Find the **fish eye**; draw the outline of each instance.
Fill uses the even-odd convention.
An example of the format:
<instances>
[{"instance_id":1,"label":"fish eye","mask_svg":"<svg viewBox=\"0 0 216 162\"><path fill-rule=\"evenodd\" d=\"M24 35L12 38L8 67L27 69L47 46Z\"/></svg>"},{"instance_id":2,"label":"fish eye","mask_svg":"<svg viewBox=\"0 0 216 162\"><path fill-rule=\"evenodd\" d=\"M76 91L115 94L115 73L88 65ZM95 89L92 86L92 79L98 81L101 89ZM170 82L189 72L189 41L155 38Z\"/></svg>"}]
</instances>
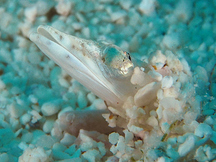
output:
<instances>
[{"instance_id":1,"label":"fish eye","mask_svg":"<svg viewBox=\"0 0 216 162\"><path fill-rule=\"evenodd\" d=\"M130 61L131 61L131 57L129 52L124 51L124 56L125 54Z\"/></svg>"},{"instance_id":2,"label":"fish eye","mask_svg":"<svg viewBox=\"0 0 216 162\"><path fill-rule=\"evenodd\" d=\"M125 51L123 51L119 48L113 45L107 45L101 52L101 61L103 64L103 65L101 64L104 68L108 75L115 77L116 77L119 79L123 77L127 77L131 75L132 73L133 67L134 67L129 53Z\"/></svg>"}]
</instances>

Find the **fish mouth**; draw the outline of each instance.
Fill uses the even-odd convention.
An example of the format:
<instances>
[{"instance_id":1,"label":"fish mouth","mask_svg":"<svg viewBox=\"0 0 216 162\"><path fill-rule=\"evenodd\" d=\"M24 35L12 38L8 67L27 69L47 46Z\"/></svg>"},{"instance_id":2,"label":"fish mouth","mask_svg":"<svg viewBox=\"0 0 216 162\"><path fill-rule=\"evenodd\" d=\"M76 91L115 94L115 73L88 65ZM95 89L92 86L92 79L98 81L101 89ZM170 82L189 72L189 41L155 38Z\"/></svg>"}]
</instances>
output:
<instances>
[{"instance_id":1,"label":"fish mouth","mask_svg":"<svg viewBox=\"0 0 216 162\"><path fill-rule=\"evenodd\" d=\"M85 51L87 47L96 52L97 56L97 46L94 46L90 41L71 36L61 32L49 26L42 25L37 28L37 33L31 33L29 37L31 41L32 41L38 46L41 51L51 59L58 65L63 68L66 72L94 93L101 98L111 105L118 106L123 103L122 97L117 95L112 89L112 83L107 82L106 78L104 78L102 73L95 62L96 58L89 54L89 51ZM88 47L90 43L92 47Z\"/></svg>"}]
</instances>

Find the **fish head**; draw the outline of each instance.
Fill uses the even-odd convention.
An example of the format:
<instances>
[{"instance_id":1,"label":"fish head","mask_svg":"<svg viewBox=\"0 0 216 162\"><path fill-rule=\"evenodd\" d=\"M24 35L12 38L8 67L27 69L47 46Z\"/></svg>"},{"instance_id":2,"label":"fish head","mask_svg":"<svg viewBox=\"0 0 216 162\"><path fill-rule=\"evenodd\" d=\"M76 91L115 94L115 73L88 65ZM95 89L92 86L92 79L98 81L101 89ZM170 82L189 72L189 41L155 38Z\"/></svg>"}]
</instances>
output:
<instances>
[{"instance_id":1,"label":"fish head","mask_svg":"<svg viewBox=\"0 0 216 162\"><path fill-rule=\"evenodd\" d=\"M131 60L129 53L124 51L119 47L109 43L105 42L97 42L80 38L61 32L54 28L46 25L42 25L38 27L37 33L31 33L29 38L40 48L43 53L44 53L57 64L61 67L70 75L94 93L99 97L106 101L108 105L111 105L117 107L122 105L127 96L134 92L135 88L130 82L130 78L133 72L134 66Z\"/></svg>"}]
</instances>

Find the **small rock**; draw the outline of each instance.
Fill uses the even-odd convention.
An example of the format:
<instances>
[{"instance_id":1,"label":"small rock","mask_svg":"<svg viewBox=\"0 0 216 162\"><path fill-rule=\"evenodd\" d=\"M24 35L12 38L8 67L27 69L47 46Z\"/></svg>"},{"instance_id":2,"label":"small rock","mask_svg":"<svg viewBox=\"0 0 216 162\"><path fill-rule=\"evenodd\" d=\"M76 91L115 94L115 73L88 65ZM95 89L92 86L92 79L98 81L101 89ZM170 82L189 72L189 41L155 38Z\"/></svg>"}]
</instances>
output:
<instances>
[{"instance_id":1,"label":"small rock","mask_svg":"<svg viewBox=\"0 0 216 162\"><path fill-rule=\"evenodd\" d=\"M46 133L50 133L54 125L54 123L55 121L51 119L47 119L43 126L43 131Z\"/></svg>"},{"instance_id":2,"label":"small rock","mask_svg":"<svg viewBox=\"0 0 216 162\"><path fill-rule=\"evenodd\" d=\"M175 49L180 45L180 41L179 36L177 33L170 33L172 34L165 35L162 41L164 46L168 48L169 49Z\"/></svg>"},{"instance_id":3,"label":"small rock","mask_svg":"<svg viewBox=\"0 0 216 162\"><path fill-rule=\"evenodd\" d=\"M194 134L199 137L204 138L202 137L206 136L208 137L212 135L212 129L208 124L202 123L200 124L199 124L197 128L195 130Z\"/></svg>"},{"instance_id":4,"label":"small rock","mask_svg":"<svg viewBox=\"0 0 216 162\"><path fill-rule=\"evenodd\" d=\"M32 22L35 21L36 15L37 17L37 7L35 6L31 7L29 7L24 10L24 13L28 21Z\"/></svg>"},{"instance_id":5,"label":"small rock","mask_svg":"<svg viewBox=\"0 0 216 162\"><path fill-rule=\"evenodd\" d=\"M148 72L148 75L152 77L150 78L152 78L157 81L161 81L162 79L162 75L154 70L152 70Z\"/></svg>"},{"instance_id":6,"label":"small rock","mask_svg":"<svg viewBox=\"0 0 216 162\"><path fill-rule=\"evenodd\" d=\"M67 147L61 143L58 142L54 144L52 148L54 150L62 151L62 152L67 149Z\"/></svg>"},{"instance_id":7,"label":"small rock","mask_svg":"<svg viewBox=\"0 0 216 162\"><path fill-rule=\"evenodd\" d=\"M50 116L56 114L60 109L59 105L55 104L57 103L51 102L47 102L43 104L41 108L41 112L42 112L44 116Z\"/></svg>"},{"instance_id":8,"label":"small rock","mask_svg":"<svg viewBox=\"0 0 216 162\"><path fill-rule=\"evenodd\" d=\"M111 20L114 22L125 17L127 14L124 10L119 10L121 11L113 12L109 13L111 14Z\"/></svg>"},{"instance_id":9,"label":"small rock","mask_svg":"<svg viewBox=\"0 0 216 162\"><path fill-rule=\"evenodd\" d=\"M190 135L192 136L187 137L187 138L184 143L179 146L178 151L178 152L181 157L184 156L192 150L190 149L193 149L195 145L195 140L194 136Z\"/></svg>"},{"instance_id":10,"label":"small rock","mask_svg":"<svg viewBox=\"0 0 216 162\"><path fill-rule=\"evenodd\" d=\"M56 9L57 13L63 16L68 16L71 10L72 4L72 2L68 0L62 0L64 1L59 1L58 5L57 3Z\"/></svg>"},{"instance_id":11,"label":"small rock","mask_svg":"<svg viewBox=\"0 0 216 162\"><path fill-rule=\"evenodd\" d=\"M1 155L0 153L0 158L2 162L9 162L9 157L7 153L2 153Z\"/></svg>"},{"instance_id":12,"label":"small rock","mask_svg":"<svg viewBox=\"0 0 216 162\"><path fill-rule=\"evenodd\" d=\"M94 162L99 160L97 160L98 158L99 153L100 155L99 151L98 151L94 149L90 150L89 150L82 154L83 157L89 162Z\"/></svg>"},{"instance_id":13,"label":"small rock","mask_svg":"<svg viewBox=\"0 0 216 162\"><path fill-rule=\"evenodd\" d=\"M19 158L19 162L26 162L35 161L48 162L53 160L49 157L49 155L43 148L39 147L32 149L31 148L27 148L24 152Z\"/></svg>"},{"instance_id":14,"label":"small rock","mask_svg":"<svg viewBox=\"0 0 216 162\"><path fill-rule=\"evenodd\" d=\"M173 84L173 78L170 76L166 76L162 79L161 84L162 82L161 88L164 89L170 88Z\"/></svg>"},{"instance_id":15,"label":"small rock","mask_svg":"<svg viewBox=\"0 0 216 162\"><path fill-rule=\"evenodd\" d=\"M140 89L139 89L137 93L135 94L134 99L136 106L145 106L149 104L150 104L150 102L156 98L157 92L159 90L160 84L156 82L154 82L147 84L147 85Z\"/></svg>"},{"instance_id":16,"label":"small rock","mask_svg":"<svg viewBox=\"0 0 216 162\"><path fill-rule=\"evenodd\" d=\"M117 133L111 133L109 136L109 142L114 145L118 142L119 138L119 134Z\"/></svg>"},{"instance_id":17,"label":"small rock","mask_svg":"<svg viewBox=\"0 0 216 162\"><path fill-rule=\"evenodd\" d=\"M119 2L122 8L126 10L129 10L133 2L132 0L120 0L120 2Z\"/></svg>"},{"instance_id":18,"label":"small rock","mask_svg":"<svg viewBox=\"0 0 216 162\"><path fill-rule=\"evenodd\" d=\"M61 139L60 143L66 146L69 146L74 143L74 142L76 138L75 136L68 134L70 133L65 133L63 138Z\"/></svg>"},{"instance_id":19,"label":"small rock","mask_svg":"<svg viewBox=\"0 0 216 162\"><path fill-rule=\"evenodd\" d=\"M144 14L148 15L148 16L154 13L155 11L155 5L156 7L155 3L156 4L155 0L142 0L142 1L139 6L139 10Z\"/></svg>"},{"instance_id":20,"label":"small rock","mask_svg":"<svg viewBox=\"0 0 216 162\"><path fill-rule=\"evenodd\" d=\"M192 10L193 12L192 8L193 4L191 1L184 0L180 0L177 4L176 6L177 6L175 10L174 9L174 13L178 19L183 21L184 22L188 22L186 21L190 20L191 17L193 13Z\"/></svg>"},{"instance_id":21,"label":"small rock","mask_svg":"<svg viewBox=\"0 0 216 162\"><path fill-rule=\"evenodd\" d=\"M29 121L30 123L31 117L31 115L27 113L26 113L20 117L20 122L22 125L26 125Z\"/></svg>"},{"instance_id":22,"label":"small rock","mask_svg":"<svg viewBox=\"0 0 216 162\"><path fill-rule=\"evenodd\" d=\"M59 160L70 159L71 157L71 156L64 152L54 149L53 151L52 149L53 157L55 160Z\"/></svg>"},{"instance_id":23,"label":"small rock","mask_svg":"<svg viewBox=\"0 0 216 162\"><path fill-rule=\"evenodd\" d=\"M154 127L158 126L158 122L156 118L157 117L152 116L148 118L147 123L149 125L153 127Z\"/></svg>"},{"instance_id":24,"label":"small rock","mask_svg":"<svg viewBox=\"0 0 216 162\"><path fill-rule=\"evenodd\" d=\"M6 86L4 82L0 79L0 90L3 90Z\"/></svg>"}]
</instances>

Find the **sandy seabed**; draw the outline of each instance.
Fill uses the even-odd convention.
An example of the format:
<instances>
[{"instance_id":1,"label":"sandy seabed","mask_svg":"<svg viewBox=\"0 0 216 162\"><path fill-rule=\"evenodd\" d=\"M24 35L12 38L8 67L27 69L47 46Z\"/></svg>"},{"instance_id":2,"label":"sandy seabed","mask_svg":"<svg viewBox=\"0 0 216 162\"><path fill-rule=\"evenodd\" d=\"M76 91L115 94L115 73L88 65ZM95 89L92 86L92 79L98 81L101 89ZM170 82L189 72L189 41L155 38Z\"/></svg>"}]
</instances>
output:
<instances>
[{"instance_id":1,"label":"sandy seabed","mask_svg":"<svg viewBox=\"0 0 216 162\"><path fill-rule=\"evenodd\" d=\"M15 161L28 162L62 161L60 162L79 161L156 161L160 162L175 161L213 161L216 157L216 118L215 114L216 106L216 42L216 11L216 0L182 0L178 1L170 0L87 0L83 1L77 0L58 0L54 1L32 0L0 0L0 161L11 162ZM157 88L156 101L152 104L155 109L151 110L149 105L143 111L141 99L136 99L136 106L132 108L127 107L128 118L135 119L136 115L148 113L149 115L145 122L146 127L141 129L143 134L133 133L140 129L134 126L138 121L125 120L130 123L123 134L115 132L109 135L96 132L81 130L78 137L71 135L69 131L59 125L60 115L67 111L82 110L90 111L107 109L104 102L72 78L52 61L45 56L29 38L29 34L36 31L37 27L42 24L49 25L63 32L82 38L94 40L105 40L117 45L123 49L130 52L131 56L139 66L144 66L143 63L151 65L154 69L145 76L161 82L161 87ZM158 76L154 71L161 68L161 62L172 70L171 77ZM143 86L142 77L133 81L133 83ZM136 74L140 76L142 72L137 69ZM180 91L173 91L174 87ZM149 133L144 132L147 128Z\"/></svg>"}]
</instances>

